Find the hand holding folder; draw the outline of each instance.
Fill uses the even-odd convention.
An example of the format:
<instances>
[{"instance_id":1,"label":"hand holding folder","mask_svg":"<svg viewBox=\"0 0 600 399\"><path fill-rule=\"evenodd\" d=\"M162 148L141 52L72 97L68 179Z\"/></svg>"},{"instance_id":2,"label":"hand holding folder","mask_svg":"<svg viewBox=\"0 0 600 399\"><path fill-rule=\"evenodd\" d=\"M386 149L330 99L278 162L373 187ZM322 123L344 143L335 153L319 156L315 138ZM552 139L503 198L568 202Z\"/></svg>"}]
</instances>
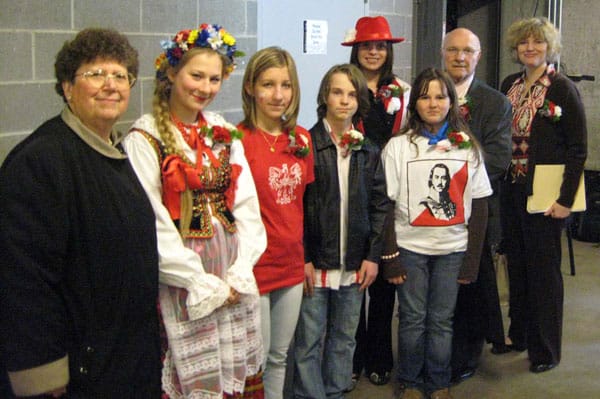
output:
<instances>
[{"instance_id":1,"label":"hand holding folder","mask_svg":"<svg viewBox=\"0 0 600 399\"><path fill-rule=\"evenodd\" d=\"M562 183L564 170L564 164L543 164L535 166L533 185L533 194L527 198L527 209L528 213L543 213L560 197L560 188ZM571 212L586 211L586 203L584 177L582 172L579 184L571 210Z\"/></svg>"}]
</instances>

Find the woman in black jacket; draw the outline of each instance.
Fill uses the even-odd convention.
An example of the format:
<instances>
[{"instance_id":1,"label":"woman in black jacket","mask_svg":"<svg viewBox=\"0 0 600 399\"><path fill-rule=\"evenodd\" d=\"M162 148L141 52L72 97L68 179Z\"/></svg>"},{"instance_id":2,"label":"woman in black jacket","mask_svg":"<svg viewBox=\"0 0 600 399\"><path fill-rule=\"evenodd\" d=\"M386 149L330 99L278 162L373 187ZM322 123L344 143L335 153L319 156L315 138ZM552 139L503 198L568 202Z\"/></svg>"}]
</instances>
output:
<instances>
[{"instance_id":1,"label":"woman in black jacket","mask_svg":"<svg viewBox=\"0 0 600 399\"><path fill-rule=\"evenodd\" d=\"M125 113L138 70L138 55L125 36L114 30L90 28L80 32L59 51L55 61L56 90L66 105L62 112L44 123L10 152L0 170L0 347L14 395L79 398L160 398L160 349L158 315L156 308L158 292L158 258L154 217L151 205L121 145L122 136L114 127L120 116Z\"/></svg>"},{"instance_id":2,"label":"woman in black jacket","mask_svg":"<svg viewBox=\"0 0 600 399\"><path fill-rule=\"evenodd\" d=\"M577 88L568 78L557 71L553 63L557 60L560 49L559 31L545 18L531 18L514 22L508 30L508 42L514 59L524 67L522 72L508 76L502 83L501 91L506 94L513 107L512 137L513 145L512 160L502 194L505 246L507 256L510 288L510 314L511 322L509 333L513 349L520 351L528 350L531 363L530 371L537 373L552 369L560 362L564 289L561 272L561 231L565 220L569 215L587 156L587 133L584 109ZM558 198L544 213L527 213L527 197L532 194L533 178L536 166L542 164L564 164L565 168Z\"/></svg>"}]
</instances>

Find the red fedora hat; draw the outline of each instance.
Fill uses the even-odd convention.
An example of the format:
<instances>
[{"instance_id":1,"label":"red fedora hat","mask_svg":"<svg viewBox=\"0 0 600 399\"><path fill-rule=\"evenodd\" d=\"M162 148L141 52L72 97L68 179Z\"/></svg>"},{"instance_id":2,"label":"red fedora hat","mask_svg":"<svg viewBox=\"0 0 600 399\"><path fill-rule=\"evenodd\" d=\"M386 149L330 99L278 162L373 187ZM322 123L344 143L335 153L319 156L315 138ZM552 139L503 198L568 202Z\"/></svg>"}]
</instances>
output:
<instances>
[{"instance_id":1,"label":"red fedora hat","mask_svg":"<svg viewBox=\"0 0 600 399\"><path fill-rule=\"evenodd\" d=\"M355 29L348 32L344 40L341 44L345 46L351 46L357 43L369 41L387 41L393 43L403 42L406 39L402 37L392 37L388 22L383 16L370 17L366 16L367 17L362 17L357 21Z\"/></svg>"}]
</instances>

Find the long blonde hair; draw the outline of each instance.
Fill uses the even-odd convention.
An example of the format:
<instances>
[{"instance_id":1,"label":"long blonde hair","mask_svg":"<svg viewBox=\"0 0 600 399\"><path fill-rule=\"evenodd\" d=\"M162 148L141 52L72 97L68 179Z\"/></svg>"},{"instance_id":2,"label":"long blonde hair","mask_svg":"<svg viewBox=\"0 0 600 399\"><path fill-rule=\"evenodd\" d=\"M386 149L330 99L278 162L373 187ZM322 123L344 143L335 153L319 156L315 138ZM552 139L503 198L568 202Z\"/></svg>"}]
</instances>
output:
<instances>
[{"instance_id":1,"label":"long blonde hair","mask_svg":"<svg viewBox=\"0 0 600 399\"><path fill-rule=\"evenodd\" d=\"M174 133L169 103L173 84L168 77L169 72L177 74L186 63L193 57L198 54L206 52L214 53L219 55L222 61L222 76L227 77L227 68L228 62L223 55L209 48L203 47L197 47L189 50L183 55L180 62L174 67L170 65L167 58L163 59L157 71L155 82L155 86L152 112L160 139L163 144L163 149L166 155L177 155L187 162L191 162L185 154L182 148L177 145L176 137ZM181 200L179 231L182 236L187 235L192 216L193 199L191 190L187 189L182 193Z\"/></svg>"},{"instance_id":2,"label":"long blonde hair","mask_svg":"<svg viewBox=\"0 0 600 399\"><path fill-rule=\"evenodd\" d=\"M197 47L191 49L184 54L180 62L174 67L169 64L168 59L163 59L157 71L155 82L152 113L154 117L159 135L164 147L166 154L175 154L187 160L182 148L176 145L175 135L173 134L169 102L173 84L168 77L169 72L176 74L197 54L208 52L219 55L222 62L222 76L227 77L227 65L226 60L223 55L216 51L205 47Z\"/></svg>"},{"instance_id":3,"label":"long blonde hair","mask_svg":"<svg viewBox=\"0 0 600 399\"><path fill-rule=\"evenodd\" d=\"M281 48L273 46L262 49L255 53L250 59L245 71L242 86L242 99L244 114L243 124L252 129L257 128L257 109L254 97L245 90L253 88L261 74L266 70L273 67L278 68L286 67L288 71L292 88L292 97L288 108L284 111L285 119L282 118L282 129L292 128L296 125L299 112L300 96L300 86L295 63L290 53Z\"/></svg>"}]
</instances>

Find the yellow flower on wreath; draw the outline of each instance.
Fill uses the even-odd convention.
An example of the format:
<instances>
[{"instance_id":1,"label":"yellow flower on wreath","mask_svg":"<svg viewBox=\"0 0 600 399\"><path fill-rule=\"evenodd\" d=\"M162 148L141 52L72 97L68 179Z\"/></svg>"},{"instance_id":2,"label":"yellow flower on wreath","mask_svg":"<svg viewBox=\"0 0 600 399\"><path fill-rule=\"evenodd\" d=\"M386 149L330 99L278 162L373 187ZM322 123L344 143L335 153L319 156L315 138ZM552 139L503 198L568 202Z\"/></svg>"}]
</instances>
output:
<instances>
[{"instance_id":1,"label":"yellow flower on wreath","mask_svg":"<svg viewBox=\"0 0 600 399\"><path fill-rule=\"evenodd\" d=\"M226 31L223 28L221 31L223 41L226 45L231 46L235 45L236 41L234 37Z\"/></svg>"},{"instance_id":2,"label":"yellow flower on wreath","mask_svg":"<svg viewBox=\"0 0 600 399\"><path fill-rule=\"evenodd\" d=\"M197 32L199 31L195 29L191 31L188 37L188 38L187 42L190 43L190 44L195 42L198 37L199 32Z\"/></svg>"}]
</instances>

